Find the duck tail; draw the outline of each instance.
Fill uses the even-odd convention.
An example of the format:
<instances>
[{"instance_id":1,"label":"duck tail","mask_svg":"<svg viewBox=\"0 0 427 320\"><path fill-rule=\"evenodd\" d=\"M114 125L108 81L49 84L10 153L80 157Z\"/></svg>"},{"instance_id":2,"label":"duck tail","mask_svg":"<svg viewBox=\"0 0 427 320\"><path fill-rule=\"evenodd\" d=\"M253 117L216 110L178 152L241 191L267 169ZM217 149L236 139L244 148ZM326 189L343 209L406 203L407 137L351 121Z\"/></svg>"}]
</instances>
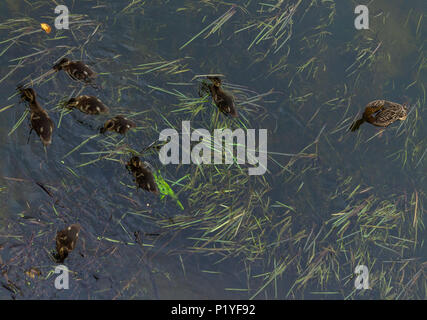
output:
<instances>
[{"instance_id":1,"label":"duck tail","mask_svg":"<svg viewBox=\"0 0 427 320\"><path fill-rule=\"evenodd\" d=\"M359 127L366 121L362 118L354 122L353 123L350 128L351 131L353 132L359 129Z\"/></svg>"}]
</instances>

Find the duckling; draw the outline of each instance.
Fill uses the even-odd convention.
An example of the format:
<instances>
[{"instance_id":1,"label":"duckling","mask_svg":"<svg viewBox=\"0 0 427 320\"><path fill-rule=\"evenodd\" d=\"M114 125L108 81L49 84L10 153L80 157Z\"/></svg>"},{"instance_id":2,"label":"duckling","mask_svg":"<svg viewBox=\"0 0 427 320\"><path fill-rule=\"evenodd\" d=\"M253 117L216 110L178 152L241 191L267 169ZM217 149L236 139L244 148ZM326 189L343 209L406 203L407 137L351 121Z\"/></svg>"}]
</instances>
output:
<instances>
[{"instance_id":1,"label":"duckling","mask_svg":"<svg viewBox=\"0 0 427 320\"><path fill-rule=\"evenodd\" d=\"M17 88L17 89L20 93L21 101L25 101L29 103L34 102L36 99L36 94L33 88L25 88L22 86L20 84Z\"/></svg>"},{"instance_id":2,"label":"duckling","mask_svg":"<svg viewBox=\"0 0 427 320\"><path fill-rule=\"evenodd\" d=\"M34 279L37 275L37 277L41 276L42 273L41 272L39 268L35 267L32 267L26 271L25 272L25 273L28 277Z\"/></svg>"},{"instance_id":3,"label":"duckling","mask_svg":"<svg viewBox=\"0 0 427 320\"><path fill-rule=\"evenodd\" d=\"M54 123L49 116L46 110L45 110L39 105L37 101L29 104L31 116L30 117L31 128L36 131L42 142L45 147L51 144L52 140L52 135L54 127Z\"/></svg>"},{"instance_id":4,"label":"duckling","mask_svg":"<svg viewBox=\"0 0 427 320\"><path fill-rule=\"evenodd\" d=\"M126 167L129 171L134 177L134 181L137 183L137 187L141 188L147 191L157 194L159 193L158 188L153 175L150 169L150 165L146 162L142 162L139 157L133 156L126 165Z\"/></svg>"},{"instance_id":5,"label":"duckling","mask_svg":"<svg viewBox=\"0 0 427 320\"><path fill-rule=\"evenodd\" d=\"M57 232L56 239L56 245L58 262L62 263L71 251L75 248L79 235L80 228L81 228L79 224L73 224L62 231Z\"/></svg>"},{"instance_id":6,"label":"duckling","mask_svg":"<svg viewBox=\"0 0 427 320\"><path fill-rule=\"evenodd\" d=\"M406 106L398 103L392 102L385 100L374 100L367 104L364 112L362 118L356 121L351 125L350 130L355 131L359 129L359 128L365 121L370 123L375 126L386 127L398 120L402 121L406 119L408 114L408 110Z\"/></svg>"},{"instance_id":7,"label":"duckling","mask_svg":"<svg viewBox=\"0 0 427 320\"><path fill-rule=\"evenodd\" d=\"M225 91L221 88L222 80L218 77L212 77L208 76L207 79L211 80L212 83L210 84L203 83L201 90L210 92L212 98L216 105L224 114L229 115L234 118L239 116L236 109L233 96Z\"/></svg>"},{"instance_id":8,"label":"duckling","mask_svg":"<svg viewBox=\"0 0 427 320\"><path fill-rule=\"evenodd\" d=\"M92 96L84 95L82 95L71 99L67 102L66 107L71 109L75 108L79 110L84 113L91 115L96 115L109 113L109 108L103 104L101 100L96 97Z\"/></svg>"},{"instance_id":9,"label":"duckling","mask_svg":"<svg viewBox=\"0 0 427 320\"><path fill-rule=\"evenodd\" d=\"M122 134L126 134L129 129L134 128L136 127L136 123L128 119L121 115L118 115L108 120L104 123L104 126L100 129L100 133L104 134L107 131L113 131Z\"/></svg>"},{"instance_id":10,"label":"duckling","mask_svg":"<svg viewBox=\"0 0 427 320\"><path fill-rule=\"evenodd\" d=\"M52 135L54 127L54 124L47 112L47 111L42 108L36 99L36 94L33 88L24 88L20 87L19 90L21 94L21 98L27 102L30 109L30 118L31 130L35 130L42 142L45 147L51 144L52 140Z\"/></svg>"},{"instance_id":11,"label":"duckling","mask_svg":"<svg viewBox=\"0 0 427 320\"><path fill-rule=\"evenodd\" d=\"M77 81L81 81L87 84L92 83L96 76L96 73L89 68L84 62L80 61L72 61L67 58L62 58L58 63L53 66L53 69L56 71L64 70L73 80Z\"/></svg>"}]
</instances>

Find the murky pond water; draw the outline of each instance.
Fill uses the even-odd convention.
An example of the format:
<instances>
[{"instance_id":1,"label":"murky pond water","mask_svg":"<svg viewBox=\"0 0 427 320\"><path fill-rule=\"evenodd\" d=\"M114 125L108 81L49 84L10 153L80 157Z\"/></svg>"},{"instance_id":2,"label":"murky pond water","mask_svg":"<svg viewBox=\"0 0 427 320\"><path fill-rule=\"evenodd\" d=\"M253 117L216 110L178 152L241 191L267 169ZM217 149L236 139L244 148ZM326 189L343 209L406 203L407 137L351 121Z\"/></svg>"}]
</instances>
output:
<instances>
[{"instance_id":1,"label":"murky pond water","mask_svg":"<svg viewBox=\"0 0 427 320\"><path fill-rule=\"evenodd\" d=\"M355 30L354 2L302 0L224 3L220 1L120 1L64 1L70 12L70 30L55 30L55 5L49 1L1 1L0 8L0 299L305 299L421 299L426 297L425 201L426 197L426 80L426 1L373 1L369 3L370 30ZM268 129L268 171L262 176L249 176L247 164L220 165L162 164L154 148L140 155L153 166L159 183L164 180L174 194L153 194L137 189L125 166L130 157L158 139L161 130L174 127L181 133L182 121L191 121L191 128ZM55 124L52 145L45 150L35 132L30 136L25 106L16 95L17 84L32 86ZM348 130L370 100L385 99L410 105L408 118L383 129L364 123L356 133ZM58 230L77 222L82 227L76 248L64 262L70 271L70 289L55 290L55 237ZM239 118L225 117L207 96L199 96L200 75L222 74L224 88L234 95ZM62 56L87 62L98 74L96 89L73 81L63 72L45 75ZM80 94L96 95L112 110L110 115L91 116L62 108L65 101ZM113 133L99 135L99 128L111 115L124 114L138 125L124 137ZM371 290L355 290L355 267L367 265ZM47 23L53 28L49 35L40 29L40 23ZM42 273L32 278L27 272L33 267ZM142 242L138 243L134 237L138 231Z\"/></svg>"}]
</instances>

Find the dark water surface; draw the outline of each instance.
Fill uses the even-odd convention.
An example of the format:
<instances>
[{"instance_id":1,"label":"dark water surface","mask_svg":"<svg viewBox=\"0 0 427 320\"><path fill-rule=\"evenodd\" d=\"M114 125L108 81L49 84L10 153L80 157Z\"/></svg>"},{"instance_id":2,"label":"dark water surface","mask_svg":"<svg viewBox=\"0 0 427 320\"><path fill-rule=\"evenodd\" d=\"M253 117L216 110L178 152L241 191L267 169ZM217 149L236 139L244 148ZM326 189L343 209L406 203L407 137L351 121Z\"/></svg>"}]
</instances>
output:
<instances>
[{"instance_id":1,"label":"dark water surface","mask_svg":"<svg viewBox=\"0 0 427 320\"><path fill-rule=\"evenodd\" d=\"M283 299L287 298L354 299L425 299L427 255L425 244L426 158L426 40L426 1L370 1L370 31L354 29L354 1L290 1L236 2L236 7L221 1L84 1L64 1L70 10L70 30L33 33L42 21L54 26L54 4L50 1L2 1L0 5L0 269L0 299L47 299ZM269 171L261 177L247 177L247 167L176 165L163 166L154 152L144 156L173 188L185 210L180 209L173 197L161 197L136 189L124 165L131 155L123 147L141 150L159 137L159 131L173 125L179 128L182 120L191 120L193 128L243 127L268 130ZM54 74L33 85L56 125L52 144L46 152L34 132L27 143L29 129L26 119L14 132L10 132L25 110L15 93L16 86L46 73L60 56L87 61L98 74L99 91L73 82L63 73ZM76 150L72 150L94 135L108 116L89 117L77 111L61 114L60 103L79 92L97 95L117 114L131 115L139 127L123 138L116 135L96 136ZM224 74L225 87L235 95L241 120L226 119L208 100L199 112L189 109L189 101L200 101L197 81L192 77L212 73ZM355 134L347 130L369 101L381 98L410 105L408 120L391 125L384 132L366 123ZM57 231L74 222L82 226L79 243L65 263L70 270L70 289L59 291L54 286L56 264L51 257ZM371 290L354 290L354 270L357 265L368 265ZM263 39L261 31L277 22L291 4L298 4L290 22ZM209 35L210 28L183 48L178 49L225 12L236 12L215 32ZM37 267L42 275L31 279L25 272ZM134 231L142 233L143 247L135 243Z\"/></svg>"}]
</instances>

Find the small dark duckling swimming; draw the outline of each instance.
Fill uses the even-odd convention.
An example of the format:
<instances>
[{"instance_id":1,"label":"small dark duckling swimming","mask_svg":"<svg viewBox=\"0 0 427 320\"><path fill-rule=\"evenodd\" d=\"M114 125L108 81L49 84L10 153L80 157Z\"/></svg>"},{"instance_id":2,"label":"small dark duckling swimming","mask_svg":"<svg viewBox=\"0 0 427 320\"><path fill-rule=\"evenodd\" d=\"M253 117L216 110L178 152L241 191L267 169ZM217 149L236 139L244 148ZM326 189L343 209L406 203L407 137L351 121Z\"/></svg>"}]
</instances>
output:
<instances>
[{"instance_id":1,"label":"small dark duckling swimming","mask_svg":"<svg viewBox=\"0 0 427 320\"><path fill-rule=\"evenodd\" d=\"M75 108L79 110L84 113L91 115L96 115L109 113L109 108L103 104L101 100L96 97L92 96L84 95L82 95L71 99L67 102L66 107L71 109Z\"/></svg>"},{"instance_id":2,"label":"small dark duckling swimming","mask_svg":"<svg viewBox=\"0 0 427 320\"><path fill-rule=\"evenodd\" d=\"M157 194L159 193L158 188L153 175L150 169L148 164L141 161L139 157L133 156L126 165L126 167L129 171L134 177L134 181L137 183L137 187L141 188L147 191Z\"/></svg>"},{"instance_id":3,"label":"small dark duckling swimming","mask_svg":"<svg viewBox=\"0 0 427 320\"><path fill-rule=\"evenodd\" d=\"M81 61L72 61L67 58L62 58L58 63L53 66L53 69L58 72L58 71L63 70L74 80L83 82L87 84L91 84L94 80L97 74L89 68L86 64Z\"/></svg>"},{"instance_id":4,"label":"small dark duckling swimming","mask_svg":"<svg viewBox=\"0 0 427 320\"><path fill-rule=\"evenodd\" d=\"M33 88L25 88L21 85L17 87L17 89L20 93L21 101L24 101L30 103L35 101L36 99L36 94Z\"/></svg>"},{"instance_id":5,"label":"small dark duckling swimming","mask_svg":"<svg viewBox=\"0 0 427 320\"><path fill-rule=\"evenodd\" d=\"M54 125L46 110L42 108L36 99L36 94L33 88L29 88L17 87L21 94L21 99L28 102L28 105L30 109L30 118L31 130L36 131L42 142L45 147L51 144Z\"/></svg>"},{"instance_id":6,"label":"small dark duckling swimming","mask_svg":"<svg viewBox=\"0 0 427 320\"><path fill-rule=\"evenodd\" d=\"M361 125L365 122L368 122L375 126L386 127L398 120L404 121L407 118L408 110L406 106L398 103L392 102L385 100L374 100L366 105L362 118L356 121L351 125L350 130L354 131L358 130Z\"/></svg>"},{"instance_id":7,"label":"small dark duckling swimming","mask_svg":"<svg viewBox=\"0 0 427 320\"><path fill-rule=\"evenodd\" d=\"M62 231L57 232L56 239L56 245L58 262L62 263L68 255L75 247L79 236L80 228L81 228L79 224L73 224Z\"/></svg>"},{"instance_id":8,"label":"small dark duckling swimming","mask_svg":"<svg viewBox=\"0 0 427 320\"><path fill-rule=\"evenodd\" d=\"M107 131L111 131L116 132L120 134L126 134L128 130L136 127L136 123L128 119L121 115L118 115L108 120L104 123L104 126L100 129L100 133L104 134Z\"/></svg>"},{"instance_id":9,"label":"small dark duckling swimming","mask_svg":"<svg viewBox=\"0 0 427 320\"><path fill-rule=\"evenodd\" d=\"M201 86L200 91L209 92L212 98L216 105L220 110L223 113L232 117L238 117L238 114L235 105L233 96L222 89L221 84L222 86L222 80L218 77L212 77L208 76L207 78L213 83L209 84L203 82Z\"/></svg>"}]
</instances>

